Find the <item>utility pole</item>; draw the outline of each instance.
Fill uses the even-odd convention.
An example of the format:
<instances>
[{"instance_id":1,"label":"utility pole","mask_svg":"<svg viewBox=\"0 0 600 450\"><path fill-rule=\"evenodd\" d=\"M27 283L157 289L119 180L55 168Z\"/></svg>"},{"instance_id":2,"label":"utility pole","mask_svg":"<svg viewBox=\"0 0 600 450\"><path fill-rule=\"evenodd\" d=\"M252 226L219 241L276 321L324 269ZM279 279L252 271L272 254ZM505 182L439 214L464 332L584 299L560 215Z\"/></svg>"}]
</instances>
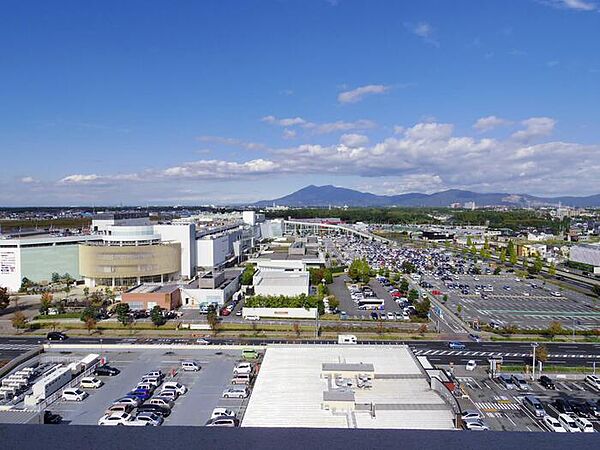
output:
<instances>
[{"instance_id":1,"label":"utility pole","mask_svg":"<svg viewBox=\"0 0 600 450\"><path fill-rule=\"evenodd\" d=\"M537 348L539 344L537 343L532 343L531 345L533 349L533 355L532 374L532 381L535 381L535 376L536 358L536 348Z\"/></svg>"}]
</instances>

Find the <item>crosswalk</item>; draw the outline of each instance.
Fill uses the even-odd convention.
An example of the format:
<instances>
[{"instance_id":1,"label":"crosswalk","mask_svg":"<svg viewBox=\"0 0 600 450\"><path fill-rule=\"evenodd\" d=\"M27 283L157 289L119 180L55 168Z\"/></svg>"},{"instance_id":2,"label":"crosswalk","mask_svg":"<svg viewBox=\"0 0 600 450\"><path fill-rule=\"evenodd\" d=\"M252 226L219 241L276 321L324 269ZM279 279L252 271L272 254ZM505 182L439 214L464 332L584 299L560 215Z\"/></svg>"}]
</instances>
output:
<instances>
[{"instance_id":1,"label":"crosswalk","mask_svg":"<svg viewBox=\"0 0 600 450\"><path fill-rule=\"evenodd\" d=\"M30 350L35 349L40 347L39 345L35 344L18 344L2 343L4 344L0 344L0 350Z\"/></svg>"},{"instance_id":2,"label":"crosswalk","mask_svg":"<svg viewBox=\"0 0 600 450\"><path fill-rule=\"evenodd\" d=\"M508 401L504 402L474 402L475 406L482 412L492 412L512 410L521 410L520 406L516 403Z\"/></svg>"},{"instance_id":3,"label":"crosswalk","mask_svg":"<svg viewBox=\"0 0 600 450\"><path fill-rule=\"evenodd\" d=\"M531 353L496 352L482 351L452 350L435 350L413 349L414 354L417 356L450 356L491 357L508 357L521 358L532 357ZM549 354L548 358L572 358L583 359L600 360L600 355L590 353L588 354Z\"/></svg>"}]
</instances>

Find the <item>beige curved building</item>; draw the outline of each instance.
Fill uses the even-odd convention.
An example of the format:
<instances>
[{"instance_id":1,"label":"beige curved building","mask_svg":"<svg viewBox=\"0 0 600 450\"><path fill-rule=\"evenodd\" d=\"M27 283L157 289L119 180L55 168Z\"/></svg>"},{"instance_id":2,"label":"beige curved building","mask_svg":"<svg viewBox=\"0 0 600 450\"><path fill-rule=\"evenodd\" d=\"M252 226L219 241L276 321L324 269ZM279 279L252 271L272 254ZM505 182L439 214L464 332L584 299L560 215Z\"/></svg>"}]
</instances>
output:
<instances>
[{"instance_id":1,"label":"beige curved building","mask_svg":"<svg viewBox=\"0 0 600 450\"><path fill-rule=\"evenodd\" d=\"M130 286L146 282L162 282L171 281L180 275L181 267L181 247L179 243L150 243L134 245L79 244L79 273L84 278L86 286L92 287L99 286Z\"/></svg>"}]
</instances>

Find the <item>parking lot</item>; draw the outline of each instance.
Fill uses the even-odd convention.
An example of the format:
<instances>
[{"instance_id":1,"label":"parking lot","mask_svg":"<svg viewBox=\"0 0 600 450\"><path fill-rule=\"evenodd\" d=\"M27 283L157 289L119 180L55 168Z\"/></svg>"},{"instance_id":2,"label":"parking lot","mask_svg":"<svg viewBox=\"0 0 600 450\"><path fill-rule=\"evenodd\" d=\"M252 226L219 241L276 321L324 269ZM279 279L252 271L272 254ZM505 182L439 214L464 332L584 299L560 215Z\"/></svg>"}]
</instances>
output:
<instances>
[{"instance_id":1,"label":"parking lot","mask_svg":"<svg viewBox=\"0 0 600 450\"><path fill-rule=\"evenodd\" d=\"M555 286L536 279L520 279L511 274L502 275L459 275L450 283L454 288L448 288L448 282L444 283L438 280L432 280L433 284L448 293L448 301L446 305L451 311L457 311L457 307L460 303L462 310L462 318L467 321L477 320L483 323L495 322L500 325L514 325L521 329L546 329L551 321L558 321L565 329L581 331L600 328L600 312L595 310L591 299L581 294L565 290L561 291ZM476 289L476 285L492 286L493 291ZM468 286L466 290L455 285Z\"/></svg>"},{"instance_id":2,"label":"parking lot","mask_svg":"<svg viewBox=\"0 0 600 450\"><path fill-rule=\"evenodd\" d=\"M455 367L455 374L461 385L466 397L460 400L462 410L476 410L481 413L483 421L491 430L504 431L550 431L542 419L534 416L532 412L524 406L523 400L526 395L533 395L541 401L546 414L556 418L560 412L552 405L556 399L565 399L576 402L583 402L587 400L598 401L600 393L582 379L573 380L560 375L552 375L557 390L549 390L545 388L537 381L531 381L529 376L526 376L528 386L525 390L507 389L497 381L489 378L483 367L478 367L475 371L468 372L462 367ZM600 431L600 419L589 414L584 415L592 423L596 431Z\"/></svg>"},{"instance_id":3,"label":"parking lot","mask_svg":"<svg viewBox=\"0 0 600 450\"><path fill-rule=\"evenodd\" d=\"M188 391L177 399L170 415L166 417L163 425L194 426L202 426L210 419L213 408L224 407L233 411L238 419L242 418L249 398L243 399L222 398L222 392L229 387L234 366L241 361L241 351L202 350L164 350L109 351L102 353L109 365L121 371L120 375L99 377L105 384L97 389L85 389L90 395L80 402L59 400L49 406L49 410L62 416L63 422L76 425L95 425L114 401L125 395L137 385L143 375L151 371L160 370L165 374L165 381L176 381L187 387ZM188 372L180 370L182 360L193 360L202 367L198 372Z\"/></svg>"}]
</instances>

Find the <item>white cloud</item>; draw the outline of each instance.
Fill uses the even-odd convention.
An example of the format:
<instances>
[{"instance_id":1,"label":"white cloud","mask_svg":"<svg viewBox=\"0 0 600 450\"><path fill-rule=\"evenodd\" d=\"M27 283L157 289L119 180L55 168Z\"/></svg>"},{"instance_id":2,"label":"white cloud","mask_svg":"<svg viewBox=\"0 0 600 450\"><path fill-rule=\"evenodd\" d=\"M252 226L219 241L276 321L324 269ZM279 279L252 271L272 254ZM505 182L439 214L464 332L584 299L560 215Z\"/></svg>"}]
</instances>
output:
<instances>
[{"instance_id":1,"label":"white cloud","mask_svg":"<svg viewBox=\"0 0 600 450\"><path fill-rule=\"evenodd\" d=\"M73 174L75 175L70 175L63 178L58 183L65 184L87 184L97 181L102 178L95 174L90 174L86 175L82 174Z\"/></svg>"},{"instance_id":2,"label":"white cloud","mask_svg":"<svg viewBox=\"0 0 600 450\"><path fill-rule=\"evenodd\" d=\"M393 128L394 132L394 134L400 134L404 133L405 129L404 127L399 125L395 125Z\"/></svg>"},{"instance_id":3,"label":"white cloud","mask_svg":"<svg viewBox=\"0 0 600 450\"><path fill-rule=\"evenodd\" d=\"M598 9L598 5L594 2L585 0L541 0L542 3L558 8L564 9L568 9L580 11L594 11Z\"/></svg>"},{"instance_id":4,"label":"white cloud","mask_svg":"<svg viewBox=\"0 0 600 450\"><path fill-rule=\"evenodd\" d=\"M367 136L359 134L343 134L340 138L340 143L345 146L354 148L358 147L362 147L366 146L369 142L369 138Z\"/></svg>"},{"instance_id":5,"label":"white cloud","mask_svg":"<svg viewBox=\"0 0 600 450\"><path fill-rule=\"evenodd\" d=\"M438 47L439 43L435 37L435 30L432 25L427 22L420 22L415 24L413 23L405 23L404 26L412 33L420 38L425 42L432 45Z\"/></svg>"},{"instance_id":6,"label":"white cloud","mask_svg":"<svg viewBox=\"0 0 600 450\"><path fill-rule=\"evenodd\" d=\"M291 118L286 118L278 119L272 115L262 117L261 121L268 123L286 127L291 126L306 124L306 120L299 117Z\"/></svg>"},{"instance_id":7,"label":"white cloud","mask_svg":"<svg viewBox=\"0 0 600 450\"><path fill-rule=\"evenodd\" d=\"M343 104L351 103L355 103L363 100L365 96L375 94L382 94L389 91L390 87L385 85L368 85L359 87L352 90L341 92L338 96L338 101Z\"/></svg>"},{"instance_id":8,"label":"white cloud","mask_svg":"<svg viewBox=\"0 0 600 450\"><path fill-rule=\"evenodd\" d=\"M355 130L363 130L373 128L377 125L372 121L363 119L354 121L340 121L320 123L311 122L299 117L291 118L278 118L272 115L262 117L261 121L277 126L286 127L299 127L314 134L325 134Z\"/></svg>"},{"instance_id":9,"label":"white cloud","mask_svg":"<svg viewBox=\"0 0 600 450\"><path fill-rule=\"evenodd\" d=\"M498 117L493 115L484 117L478 119L473 126L473 128L481 132L488 131L498 127L510 124L510 121Z\"/></svg>"},{"instance_id":10,"label":"white cloud","mask_svg":"<svg viewBox=\"0 0 600 450\"><path fill-rule=\"evenodd\" d=\"M507 139L480 138L464 135L455 135L454 125L449 123L427 122L417 123L401 132L371 143L361 133L345 133L337 143L327 145L316 142L271 150L269 157L237 161L213 159L201 159L141 173L111 175L77 174L64 177L58 184L65 193L69 188L77 195L89 192L89 188L128 192L144 183L144 191L153 189L171 195L176 189L214 181L239 182L243 182L250 187L252 182L263 184L283 175L286 180L301 179L316 173L323 177L364 177L378 180L373 185L381 186L380 192L396 193L405 192L427 192L449 188L471 189L476 191L545 194L575 194L600 192L600 144L589 145L557 141L531 142L535 138L543 139L552 132L556 121L547 117L534 117L521 121L522 129Z\"/></svg>"},{"instance_id":11,"label":"white cloud","mask_svg":"<svg viewBox=\"0 0 600 450\"><path fill-rule=\"evenodd\" d=\"M30 176L25 176L20 179L21 182L27 184L35 183L37 180L34 178Z\"/></svg>"},{"instance_id":12,"label":"white cloud","mask_svg":"<svg viewBox=\"0 0 600 450\"><path fill-rule=\"evenodd\" d=\"M525 128L514 133L513 132L512 138L519 141L528 141L533 139L550 135L554 129L556 122L554 119L547 117L533 117L520 122Z\"/></svg>"},{"instance_id":13,"label":"white cloud","mask_svg":"<svg viewBox=\"0 0 600 450\"><path fill-rule=\"evenodd\" d=\"M292 139L296 137L297 133L295 130L285 128L283 132L283 138L286 139Z\"/></svg>"},{"instance_id":14,"label":"white cloud","mask_svg":"<svg viewBox=\"0 0 600 450\"><path fill-rule=\"evenodd\" d=\"M204 135L202 136L198 136L196 139L201 142L207 142L230 146L236 147L240 147L249 150L267 150L268 148L266 145L259 143L233 138L218 136Z\"/></svg>"}]
</instances>

